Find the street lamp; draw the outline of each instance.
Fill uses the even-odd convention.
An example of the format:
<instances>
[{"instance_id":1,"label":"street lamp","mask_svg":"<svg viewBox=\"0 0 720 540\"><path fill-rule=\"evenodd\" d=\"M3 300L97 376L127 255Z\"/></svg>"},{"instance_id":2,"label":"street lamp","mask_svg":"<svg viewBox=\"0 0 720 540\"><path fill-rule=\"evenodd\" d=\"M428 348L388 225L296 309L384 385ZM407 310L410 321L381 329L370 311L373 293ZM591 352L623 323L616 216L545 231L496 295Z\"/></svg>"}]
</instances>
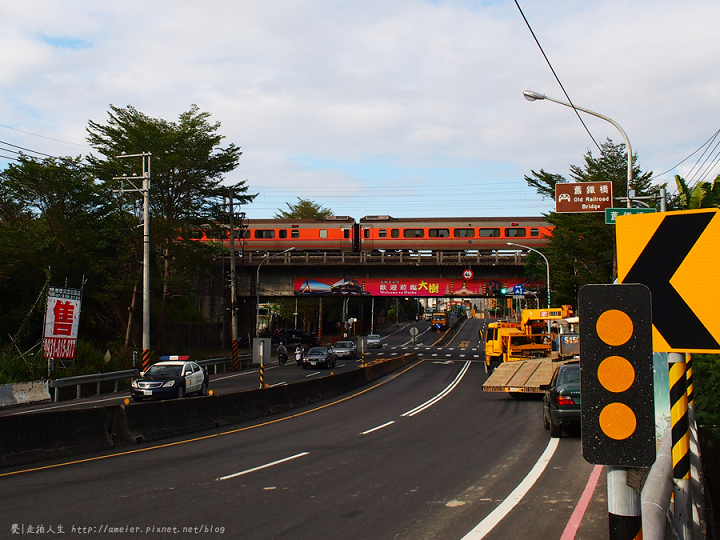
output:
<instances>
[{"instance_id":1,"label":"street lamp","mask_svg":"<svg viewBox=\"0 0 720 540\"><path fill-rule=\"evenodd\" d=\"M627 207L631 208L631 195L630 188L632 177L632 151L630 142L625 132L620 125L609 117L582 107L572 105L569 103L529 90L524 90L523 95L528 101L543 100L547 100L584 112L609 122L619 130L625 142L627 149L628 160L627 171Z\"/></svg>"},{"instance_id":2,"label":"street lamp","mask_svg":"<svg viewBox=\"0 0 720 540\"><path fill-rule=\"evenodd\" d=\"M255 336L259 338L260 312L260 290L259 283L260 269L261 265L270 259L284 254L291 251L295 250L295 247L293 246L281 252L278 252L271 255L269 254L259 263L257 268L256 283L256 292L257 296L256 301L256 329Z\"/></svg>"},{"instance_id":3,"label":"street lamp","mask_svg":"<svg viewBox=\"0 0 720 540\"><path fill-rule=\"evenodd\" d=\"M550 271L549 262L545 255L539 251L531 247L510 242L507 242L507 245L514 246L530 250L540 255L544 260L546 264L546 268L547 272L546 274L547 296L547 306L549 311L551 305L550 302ZM547 320L548 330L548 334L550 331L550 319Z\"/></svg>"}]
</instances>

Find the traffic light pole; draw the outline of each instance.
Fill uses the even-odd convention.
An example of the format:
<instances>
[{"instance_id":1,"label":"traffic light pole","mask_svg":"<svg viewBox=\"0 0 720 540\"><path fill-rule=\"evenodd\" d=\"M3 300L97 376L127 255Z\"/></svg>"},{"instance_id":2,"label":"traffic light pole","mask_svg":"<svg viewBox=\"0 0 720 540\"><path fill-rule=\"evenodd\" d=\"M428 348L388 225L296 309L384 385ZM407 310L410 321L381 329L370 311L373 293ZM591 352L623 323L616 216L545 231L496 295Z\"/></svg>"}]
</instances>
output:
<instances>
[{"instance_id":1,"label":"traffic light pole","mask_svg":"<svg viewBox=\"0 0 720 540\"><path fill-rule=\"evenodd\" d=\"M642 533L641 493L628 484L628 468L606 465L606 476L608 496L609 540L637 539L638 532Z\"/></svg>"}]
</instances>

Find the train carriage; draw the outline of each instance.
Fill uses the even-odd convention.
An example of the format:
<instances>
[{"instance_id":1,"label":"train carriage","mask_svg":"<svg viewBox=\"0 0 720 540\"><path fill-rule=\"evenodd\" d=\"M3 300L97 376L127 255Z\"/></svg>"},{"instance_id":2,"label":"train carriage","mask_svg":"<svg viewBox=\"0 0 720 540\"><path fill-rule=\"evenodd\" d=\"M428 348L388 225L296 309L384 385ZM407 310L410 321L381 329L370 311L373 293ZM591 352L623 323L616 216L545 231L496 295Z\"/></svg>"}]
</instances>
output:
<instances>
[{"instance_id":1,"label":"train carriage","mask_svg":"<svg viewBox=\"0 0 720 540\"><path fill-rule=\"evenodd\" d=\"M308 251L359 251L355 219L347 216L329 216L321 220L317 219L251 219L246 221L242 233L243 239L238 238L241 234L236 231L236 244L242 242L242 249L250 251L280 251L294 246L297 250ZM229 238L223 241L224 247L229 247Z\"/></svg>"},{"instance_id":2,"label":"train carriage","mask_svg":"<svg viewBox=\"0 0 720 540\"><path fill-rule=\"evenodd\" d=\"M402 218L395 219L389 216L367 216L360 219L359 227L363 250L434 250L438 251L453 250L487 250L508 249L507 242L514 242L533 247L544 247L552 233L552 226L542 218L534 217L512 218Z\"/></svg>"}]
</instances>

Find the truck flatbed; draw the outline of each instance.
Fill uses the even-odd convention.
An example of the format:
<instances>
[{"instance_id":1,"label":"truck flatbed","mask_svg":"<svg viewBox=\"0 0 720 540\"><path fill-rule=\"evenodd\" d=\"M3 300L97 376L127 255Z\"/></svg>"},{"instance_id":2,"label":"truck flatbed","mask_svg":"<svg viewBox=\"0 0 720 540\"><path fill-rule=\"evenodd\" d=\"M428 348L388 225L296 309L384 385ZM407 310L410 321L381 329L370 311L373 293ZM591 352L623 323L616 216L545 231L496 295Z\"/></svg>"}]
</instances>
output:
<instances>
[{"instance_id":1,"label":"truck flatbed","mask_svg":"<svg viewBox=\"0 0 720 540\"><path fill-rule=\"evenodd\" d=\"M548 357L534 360L503 362L496 368L483 385L482 390L488 392L533 393L545 393L554 373L566 360Z\"/></svg>"}]
</instances>

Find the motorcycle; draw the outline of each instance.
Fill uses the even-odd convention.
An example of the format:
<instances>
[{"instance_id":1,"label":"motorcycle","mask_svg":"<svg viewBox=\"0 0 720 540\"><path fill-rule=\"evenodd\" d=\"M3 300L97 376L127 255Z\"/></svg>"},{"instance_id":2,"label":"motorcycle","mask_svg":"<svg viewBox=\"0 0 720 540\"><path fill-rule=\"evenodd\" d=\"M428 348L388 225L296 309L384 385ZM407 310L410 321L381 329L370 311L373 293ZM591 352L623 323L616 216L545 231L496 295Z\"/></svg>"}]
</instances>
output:
<instances>
[{"instance_id":1,"label":"motorcycle","mask_svg":"<svg viewBox=\"0 0 720 540\"><path fill-rule=\"evenodd\" d=\"M300 350L296 350L295 357L296 355L296 361L298 366L302 366L303 360L303 349L298 349Z\"/></svg>"},{"instance_id":2,"label":"motorcycle","mask_svg":"<svg viewBox=\"0 0 720 540\"><path fill-rule=\"evenodd\" d=\"M279 354L278 355L278 360L279 364L281 367L284 366L288 359L288 355L285 353L281 353Z\"/></svg>"}]
</instances>

